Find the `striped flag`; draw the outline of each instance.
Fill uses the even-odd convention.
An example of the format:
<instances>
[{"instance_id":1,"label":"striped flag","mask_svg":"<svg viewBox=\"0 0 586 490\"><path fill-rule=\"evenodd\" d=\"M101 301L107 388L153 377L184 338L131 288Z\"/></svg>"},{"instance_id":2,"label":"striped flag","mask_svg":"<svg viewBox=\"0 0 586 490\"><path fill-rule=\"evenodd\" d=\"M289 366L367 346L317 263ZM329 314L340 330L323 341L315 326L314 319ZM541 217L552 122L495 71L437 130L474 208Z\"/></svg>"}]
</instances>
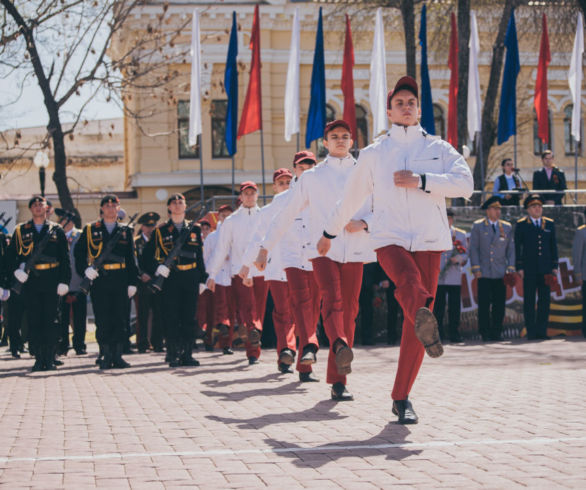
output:
<instances>
[{"instance_id":1,"label":"striped flag","mask_svg":"<svg viewBox=\"0 0 586 490\"><path fill-rule=\"evenodd\" d=\"M290 141L293 134L297 134L300 130L299 85L300 55L300 28L298 8L295 9L292 27L292 32L288 66L286 83L284 104L285 124L285 132L284 136L286 141Z\"/></svg>"},{"instance_id":2,"label":"striped flag","mask_svg":"<svg viewBox=\"0 0 586 490\"><path fill-rule=\"evenodd\" d=\"M201 102L201 76L200 72L201 60L200 33L198 10L194 10L192 23L191 62L190 107L189 123L188 142L191 147L197 145L197 136L202 133Z\"/></svg>"}]
</instances>

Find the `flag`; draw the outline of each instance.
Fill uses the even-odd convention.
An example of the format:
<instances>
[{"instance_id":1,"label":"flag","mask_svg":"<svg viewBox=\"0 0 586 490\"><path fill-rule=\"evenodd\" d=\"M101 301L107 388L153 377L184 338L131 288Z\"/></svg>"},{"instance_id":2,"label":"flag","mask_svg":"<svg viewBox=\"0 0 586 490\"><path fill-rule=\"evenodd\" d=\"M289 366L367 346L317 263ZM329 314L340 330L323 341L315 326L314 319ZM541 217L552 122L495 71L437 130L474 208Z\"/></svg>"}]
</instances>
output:
<instances>
[{"instance_id":1,"label":"flag","mask_svg":"<svg viewBox=\"0 0 586 490\"><path fill-rule=\"evenodd\" d=\"M574 43L571 60L570 68L568 74L568 78L570 89L572 95L573 107L571 127L571 132L576 142L580 141L581 90L583 74L582 67L582 59L584 51L584 44L583 17L581 12L578 16L577 28Z\"/></svg>"},{"instance_id":2,"label":"flag","mask_svg":"<svg viewBox=\"0 0 586 490\"><path fill-rule=\"evenodd\" d=\"M341 87L344 97L343 118L350 126L354 141L357 139L357 130L356 115L354 93L353 70L354 62L354 53L352 40L351 27L349 16L346 13L346 29L344 47L344 57L343 61Z\"/></svg>"},{"instance_id":3,"label":"flag","mask_svg":"<svg viewBox=\"0 0 586 490\"><path fill-rule=\"evenodd\" d=\"M300 28L298 8L295 8L293 20L289 58L286 83L284 104L285 124L285 140L290 141L293 134L299 133L299 121L300 117L299 100L299 80L300 58Z\"/></svg>"},{"instance_id":4,"label":"flag","mask_svg":"<svg viewBox=\"0 0 586 490\"><path fill-rule=\"evenodd\" d=\"M451 31L449 52L448 65L451 73L450 75L449 94L448 117L447 140L455 149L458 145L458 127L457 106L458 84L458 37L456 19L455 13L451 13Z\"/></svg>"},{"instance_id":5,"label":"flag","mask_svg":"<svg viewBox=\"0 0 586 490\"><path fill-rule=\"evenodd\" d=\"M200 73L201 59L199 15L197 10L194 9L192 23L191 62L190 104L188 142L191 147L197 145L197 136L202 133L201 102L201 77Z\"/></svg>"},{"instance_id":6,"label":"flag","mask_svg":"<svg viewBox=\"0 0 586 490\"><path fill-rule=\"evenodd\" d=\"M469 52L468 92L467 107L467 116L468 132L470 140L473 141L476 133L481 131L481 99L479 78L478 65L478 58L480 50L479 45L479 40L476 16L475 12L471 10L470 27Z\"/></svg>"},{"instance_id":7,"label":"flag","mask_svg":"<svg viewBox=\"0 0 586 490\"><path fill-rule=\"evenodd\" d=\"M323 137L324 128L326 123L326 97L325 74L322 10L320 6L319 14L312 73L311 82L311 94L306 131L306 147L309 148L312 141Z\"/></svg>"},{"instance_id":8,"label":"flag","mask_svg":"<svg viewBox=\"0 0 586 490\"><path fill-rule=\"evenodd\" d=\"M497 140L499 145L508 140L511 135L516 135L516 82L520 67L514 11L512 10L505 37L506 56L501 91L501 96L499 109L498 130L498 136Z\"/></svg>"},{"instance_id":9,"label":"flag","mask_svg":"<svg viewBox=\"0 0 586 490\"><path fill-rule=\"evenodd\" d=\"M259 9L257 4L255 8L250 44L250 48L252 53L249 83L240 121L237 138L250 133L258 130L262 130L261 70L260 49Z\"/></svg>"},{"instance_id":10,"label":"flag","mask_svg":"<svg viewBox=\"0 0 586 490\"><path fill-rule=\"evenodd\" d=\"M426 13L426 5L424 4L422 8L421 14L419 38L419 43L421 47L421 63L420 67L421 77L421 126L430 134L435 135L435 124L434 120L432 96L429 75L427 57Z\"/></svg>"},{"instance_id":11,"label":"flag","mask_svg":"<svg viewBox=\"0 0 586 490\"><path fill-rule=\"evenodd\" d=\"M386 59L384 39L384 31L382 17L382 9L378 8L376 14L375 28L371 58L370 69L369 101L373 117L373 137L377 135L388 128L386 108L387 90L386 65Z\"/></svg>"},{"instance_id":12,"label":"flag","mask_svg":"<svg viewBox=\"0 0 586 490\"><path fill-rule=\"evenodd\" d=\"M547 27L547 22L545 12L542 17L542 32L535 90L534 103L538 126L538 137L545 143L549 143L549 128L548 105L548 93L547 74L548 66L551 60Z\"/></svg>"},{"instance_id":13,"label":"flag","mask_svg":"<svg viewBox=\"0 0 586 490\"><path fill-rule=\"evenodd\" d=\"M228 51L224 79L224 87L226 92L227 98L225 141L228 152L230 156L234 155L237 150L237 137L238 99L238 79L237 60L238 48L237 31L236 12L234 11L232 15L232 26L230 34Z\"/></svg>"}]
</instances>

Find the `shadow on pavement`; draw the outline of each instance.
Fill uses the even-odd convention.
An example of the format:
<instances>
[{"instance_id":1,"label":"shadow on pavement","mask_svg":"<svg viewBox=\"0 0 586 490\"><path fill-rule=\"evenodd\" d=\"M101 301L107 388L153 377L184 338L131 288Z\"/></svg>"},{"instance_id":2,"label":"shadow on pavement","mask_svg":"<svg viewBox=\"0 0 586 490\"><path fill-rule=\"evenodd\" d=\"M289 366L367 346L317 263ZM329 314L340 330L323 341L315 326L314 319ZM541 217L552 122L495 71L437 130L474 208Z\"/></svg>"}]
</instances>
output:
<instances>
[{"instance_id":1,"label":"shadow on pavement","mask_svg":"<svg viewBox=\"0 0 586 490\"><path fill-rule=\"evenodd\" d=\"M234 392L226 393L206 390L199 392L205 396L214 397L220 397L222 401L241 401L252 397L263 396L286 395L304 393L308 390L300 382L292 382L278 387L263 388Z\"/></svg>"}]
</instances>

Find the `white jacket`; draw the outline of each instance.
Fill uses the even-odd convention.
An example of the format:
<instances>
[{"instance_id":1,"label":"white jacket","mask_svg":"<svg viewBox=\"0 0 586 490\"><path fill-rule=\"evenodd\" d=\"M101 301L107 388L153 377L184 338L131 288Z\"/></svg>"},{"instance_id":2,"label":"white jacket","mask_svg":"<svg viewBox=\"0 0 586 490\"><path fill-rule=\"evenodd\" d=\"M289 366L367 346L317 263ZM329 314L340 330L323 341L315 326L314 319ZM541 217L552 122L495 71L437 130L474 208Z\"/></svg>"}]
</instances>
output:
<instances>
[{"instance_id":1,"label":"white jacket","mask_svg":"<svg viewBox=\"0 0 586 490\"><path fill-rule=\"evenodd\" d=\"M346 183L356 162L351 156L341 159L329 156L312 169L304 172L291 192L288 206L273 220L261 245L269 251L273 249L303 210L308 209L309 244L301 247L308 247L307 259L319 257L316 246L318 241L322 234L328 219L337 202L341 197ZM339 263L354 262L371 262L375 260L374 250L370 241L369 233L362 231L351 233L341 230L340 239L332 242L332 247L326 256ZM354 215L352 219L363 219L370 226L370 221L372 217L372 207L370 195L365 194L357 208L358 212Z\"/></svg>"},{"instance_id":2,"label":"white jacket","mask_svg":"<svg viewBox=\"0 0 586 490\"><path fill-rule=\"evenodd\" d=\"M359 160L347 182L341 201L328 220L324 230L331 235L340 235L349 218L362 204L367 196L373 195L373 218L368 224L375 250L393 243L410 251L440 251L452 249L452 242L447 220L445 198L470 197L473 191L473 178L466 161L451 145L438 137L427 135L419 125L406 127L393 125L389 131L360 152ZM417 188L401 188L394 185L394 172L406 169L421 175L425 182L425 190ZM332 241L332 247L337 242L337 238Z\"/></svg>"},{"instance_id":3,"label":"white jacket","mask_svg":"<svg viewBox=\"0 0 586 490\"><path fill-rule=\"evenodd\" d=\"M261 208L256 221L256 228L251 231L251 239L247 246L243 256L243 262L249 269L249 276L253 276L259 271L253 263L257 256L260 249L260 244L265 235L268 228L273 219L282 211L287 204L288 200L287 191L274 196L272 202ZM286 282L286 275L282 264L281 255L281 241L271 251L268 257L267 264L264 274L265 280L270 280Z\"/></svg>"},{"instance_id":4,"label":"white jacket","mask_svg":"<svg viewBox=\"0 0 586 490\"><path fill-rule=\"evenodd\" d=\"M237 275L243 264L243 256L247 245L249 241L251 232L256 226L256 222L260 209L257 205L253 208L247 208L240 206L235 212L225 219L221 228L217 247L213 254L210 263L210 267L207 271L210 277L215 277L219 272L226 257L230 256L230 272L231 276ZM255 268L254 276L262 276L263 274Z\"/></svg>"},{"instance_id":5,"label":"white jacket","mask_svg":"<svg viewBox=\"0 0 586 490\"><path fill-rule=\"evenodd\" d=\"M216 230L209 234L204 241L204 262L206 267L206 271L209 271L214 253L217 249L220 234L221 222L218 222ZM219 271L215 276L215 277L210 274L210 278L214 279L215 283L221 286L231 286L231 272L230 259L223 258L224 260Z\"/></svg>"}]
</instances>

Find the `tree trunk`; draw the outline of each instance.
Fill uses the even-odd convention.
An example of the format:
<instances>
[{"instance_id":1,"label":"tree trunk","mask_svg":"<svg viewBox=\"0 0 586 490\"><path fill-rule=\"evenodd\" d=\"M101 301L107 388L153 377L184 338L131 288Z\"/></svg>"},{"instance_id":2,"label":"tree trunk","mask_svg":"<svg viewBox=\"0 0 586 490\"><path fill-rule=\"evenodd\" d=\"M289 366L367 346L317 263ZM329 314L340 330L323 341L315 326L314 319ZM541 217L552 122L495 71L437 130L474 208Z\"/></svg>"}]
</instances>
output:
<instances>
[{"instance_id":1,"label":"tree trunk","mask_svg":"<svg viewBox=\"0 0 586 490\"><path fill-rule=\"evenodd\" d=\"M23 18L11 0L0 0L1 4L5 7L10 16L14 19L26 41L27 48L38 84L43 94L45 104L49 117L49 123L47 127L50 136L53 141L55 172L54 170L53 179L56 184L61 207L68 210L73 210L74 206L70 191L68 186L66 174L66 156L64 138L59 113L59 107L51 90L50 84L45 73L37 50L35 41L32 30Z\"/></svg>"},{"instance_id":2,"label":"tree trunk","mask_svg":"<svg viewBox=\"0 0 586 490\"><path fill-rule=\"evenodd\" d=\"M457 129L458 137L458 149L461 153L463 143L468 142L467 113L468 81L469 59L469 46L468 48L470 33L470 0L458 0L458 10L457 14L459 59L458 60L458 95L457 99L458 115ZM472 146L470 141L467 146Z\"/></svg>"},{"instance_id":3,"label":"tree trunk","mask_svg":"<svg viewBox=\"0 0 586 490\"><path fill-rule=\"evenodd\" d=\"M414 2L413 0L400 0L400 9L402 17L405 37L406 70L406 74L416 79L416 46Z\"/></svg>"}]
</instances>

